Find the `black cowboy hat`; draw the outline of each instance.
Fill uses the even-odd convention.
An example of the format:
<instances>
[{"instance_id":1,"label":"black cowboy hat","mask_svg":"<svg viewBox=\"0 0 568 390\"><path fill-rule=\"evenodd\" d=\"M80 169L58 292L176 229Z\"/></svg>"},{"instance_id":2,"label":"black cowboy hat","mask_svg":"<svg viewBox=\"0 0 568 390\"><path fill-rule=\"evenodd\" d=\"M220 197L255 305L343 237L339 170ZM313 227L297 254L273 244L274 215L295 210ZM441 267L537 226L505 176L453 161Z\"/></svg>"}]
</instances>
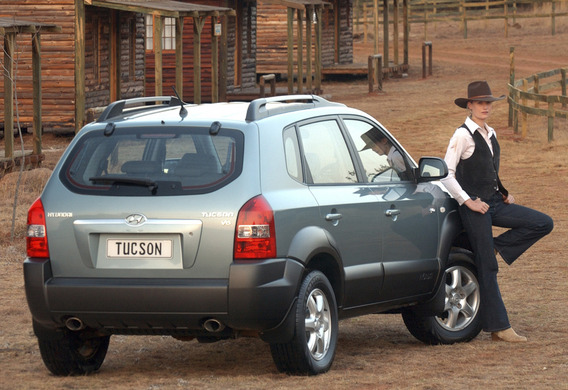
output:
<instances>
[{"instance_id":1,"label":"black cowboy hat","mask_svg":"<svg viewBox=\"0 0 568 390\"><path fill-rule=\"evenodd\" d=\"M501 100L505 98L505 95L501 95L500 97L494 97L488 84L486 81L473 81L468 86L468 98L459 98L455 99L455 104L462 108L467 108L467 103L470 101L482 101L491 102Z\"/></svg>"}]
</instances>

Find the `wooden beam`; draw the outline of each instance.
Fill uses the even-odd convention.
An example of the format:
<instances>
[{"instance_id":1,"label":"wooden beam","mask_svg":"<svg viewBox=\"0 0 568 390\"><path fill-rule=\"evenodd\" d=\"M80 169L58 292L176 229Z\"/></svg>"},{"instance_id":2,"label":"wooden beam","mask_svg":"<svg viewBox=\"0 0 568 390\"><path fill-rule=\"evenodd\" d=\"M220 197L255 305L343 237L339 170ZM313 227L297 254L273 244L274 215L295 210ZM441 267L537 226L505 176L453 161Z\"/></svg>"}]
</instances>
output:
<instances>
[{"instance_id":1,"label":"wooden beam","mask_svg":"<svg viewBox=\"0 0 568 390\"><path fill-rule=\"evenodd\" d=\"M158 15L154 15L153 19L153 45L155 60L155 96L162 96L163 92L163 69L162 46L163 24L164 17Z\"/></svg>"},{"instance_id":2,"label":"wooden beam","mask_svg":"<svg viewBox=\"0 0 568 390\"><path fill-rule=\"evenodd\" d=\"M219 38L216 34L215 27L216 29L217 16L213 16L211 19L211 102L215 103L219 101L219 65L218 61L219 47Z\"/></svg>"},{"instance_id":3,"label":"wooden beam","mask_svg":"<svg viewBox=\"0 0 568 390\"><path fill-rule=\"evenodd\" d=\"M322 7L317 7L316 10L317 20L318 22L315 29L315 85L316 93L321 93L322 91L321 84L322 86L322 23Z\"/></svg>"},{"instance_id":4,"label":"wooden beam","mask_svg":"<svg viewBox=\"0 0 568 390\"><path fill-rule=\"evenodd\" d=\"M110 45L109 62L110 60L109 69L110 86L109 95L109 101L113 102L120 99L120 67L121 63L120 58L120 31L118 10L111 10L110 15Z\"/></svg>"},{"instance_id":5,"label":"wooden beam","mask_svg":"<svg viewBox=\"0 0 568 390\"><path fill-rule=\"evenodd\" d=\"M201 104L201 35L202 31L206 18L204 17L193 17L193 28L194 32L193 49L194 59L193 57L194 81L194 104Z\"/></svg>"},{"instance_id":6,"label":"wooden beam","mask_svg":"<svg viewBox=\"0 0 568 390\"><path fill-rule=\"evenodd\" d=\"M315 15L315 11L313 6L309 6L306 10L306 72L306 87L310 93L313 91L312 80L312 21L312 15Z\"/></svg>"},{"instance_id":7,"label":"wooden beam","mask_svg":"<svg viewBox=\"0 0 568 390\"><path fill-rule=\"evenodd\" d=\"M219 101L227 101L227 79L228 63L227 59L228 51L228 36L227 32L228 28L228 17L225 15L223 15L222 20L222 30L220 50L220 66L219 89Z\"/></svg>"},{"instance_id":8,"label":"wooden beam","mask_svg":"<svg viewBox=\"0 0 568 390\"><path fill-rule=\"evenodd\" d=\"M33 154L38 155L42 153L42 143L41 139L42 133L42 94L41 87L42 83L41 76L41 38L39 30L34 34L32 36L32 71L33 93Z\"/></svg>"},{"instance_id":9,"label":"wooden beam","mask_svg":"<svg viewBox=\"0 0 568 390\"><path fill-rule=\"evenodd\" d=\"M13 147L14 143L13 134L14 127L13 84L13 74L14 66L13 59L16 37L16 33L7 33L4 37L4 117L4 129L5 151L5 158L13 158Z\"/></svg>"},{"instance_id":10,"label":"wooden beam","mask_svg":"<svg viewBox=\"0 0 568 390\"><path fill-rule=\"evenodd\" d=\"M287 80L288 88L288 93L293 94L294 75L293 74L293 48L294 44L293 39L293 24L294 10L291 8L287 8L287 46L288 68Z\"/></svg>"},{"instance_id":11,"label":"wooden beam","mask_svg":"<svg viewBox=\"0 0 568 390\"><path fill-rule=\"evenodd\" d=\"M299 94L303 93L303 44L304 46L303 39L303 10L297 10L297 26L298 24L297 33L297 82L298 84L297 91Z\"/></svg>"},{"instance_id":12,"label":"wooden beam","mask_svg":"<svg viewBox=\"0 0 568 390\"><path fill-rule=\"evenodd\" d=\"M78 133L85 123L86 114L85 113L85 38L85 7L83 1L75 1L75 133Z\"/></svg>"},{"instance_id":13,"label":"wooden beam","mask_svg":"<svg viewBox=\"0 0 568 390\"><path fill-rule=\"evenodd\" d=\"M176 52L175 59L175 82L176 90L179 96L183 99L183 40L183 36L184 18L180 17L175 19L176 36L175 37Z\"/></svg>"}]
</instances>

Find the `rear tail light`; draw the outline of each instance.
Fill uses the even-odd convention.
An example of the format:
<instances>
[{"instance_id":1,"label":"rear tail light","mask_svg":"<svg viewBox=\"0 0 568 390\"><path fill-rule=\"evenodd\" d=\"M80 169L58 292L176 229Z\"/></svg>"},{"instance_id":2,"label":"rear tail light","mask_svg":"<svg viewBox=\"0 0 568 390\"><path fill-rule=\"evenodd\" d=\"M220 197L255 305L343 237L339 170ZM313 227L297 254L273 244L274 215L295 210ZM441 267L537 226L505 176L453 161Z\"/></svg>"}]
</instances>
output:
<instances>
[{"instance_id":1,"label":"rear tail light","mask_svg":"<svg viewBox=\"0 0 568 390\"><path fill-rule=\"evenodd\" d=\"M49 253L46 230L46 222L44 209L41 200L37 199L30 208L28 212L26 241L27 243L27 256L31 258L49 258Z\"/></svg>"},{"instance_id":2,"label":"rear tail light","mask_svg":"<svg viewBox=\"0 0 568 390\"><path fill-rule=\"evenodd\" d=\"M272 258L276 256L276 246L274 220L273 212L271 207L263 196L258 196L249 200L241 209L238 215L235 236L234 259L261 259Z\"/></svg>"}]
</instances>

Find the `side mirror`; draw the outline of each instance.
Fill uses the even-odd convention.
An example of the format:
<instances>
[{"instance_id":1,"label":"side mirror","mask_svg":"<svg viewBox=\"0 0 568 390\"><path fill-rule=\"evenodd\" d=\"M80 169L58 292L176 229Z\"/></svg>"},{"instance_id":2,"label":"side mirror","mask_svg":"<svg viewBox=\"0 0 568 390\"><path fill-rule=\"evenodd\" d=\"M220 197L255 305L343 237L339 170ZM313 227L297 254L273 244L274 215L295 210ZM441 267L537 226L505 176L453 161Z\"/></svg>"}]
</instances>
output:
<instances>
[{"instance_id":1,"label":"side mirror","mask_svg":"<svg viewBox=\"0 0 568 390\"><path fill-rule=\"evenodd\" d=\"M417 182L422 182L438 180L445 178L448 174L448 169L446 164L444 160L440 158L436 157L422 157L419 161L419 167L416 169L415 176Z\"/></svg>"}]
</instances>

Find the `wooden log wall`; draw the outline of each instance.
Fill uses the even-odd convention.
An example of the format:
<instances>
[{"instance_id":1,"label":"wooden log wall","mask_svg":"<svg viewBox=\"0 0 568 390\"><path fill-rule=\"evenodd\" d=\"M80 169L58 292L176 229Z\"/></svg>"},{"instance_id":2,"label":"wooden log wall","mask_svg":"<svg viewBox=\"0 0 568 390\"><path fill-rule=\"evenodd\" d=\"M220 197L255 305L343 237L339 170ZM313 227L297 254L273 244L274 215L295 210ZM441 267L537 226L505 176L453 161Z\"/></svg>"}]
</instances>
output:
<instances>
[{"instance_id":1,"label":"wooden log wall","mask_svg":"<svg viewBox=\"0 0 568 390\"><path fill-rule=\"evenodd\" d=\"M47 2L43 0L3 0L0 12L2 16L53 24L61 26L63 32L50 34L41 34L42 94L42 119L44 131L53 129L58 130L73 130L74 116L74 0L54 0ZM20 125L24 130L32 131L33 121L32 49L30 36L26 34L18 34L15 50L16 54L14 69L17 98L17 106ZM4 105L4 88L2 80L0 86L0 106ZM3 108L0 112L0 126L4 123ZM0 47L3 52L3 37L0 37Z\"/></svg>"},{"instance_id":2,"label":"wooden log wall","mask_svg":"<svg viewBox=\"0 0 568 390\"><path fill-rule=\"evenodd\" d=\"M287 74L287 14L285 6L259 0L258 5L257 44L257 74L279 73ZM338 47L337 59L335 51L336 47L335 12L333 8L325 7L322 13L322 20L317 22L322 24L322 67L330 66L336 63L343 64L349 64L353 62L353 38L352 17L353 7L352 0L335 0L333 4L339 12ZM294 25L294 61L297 62L297 18L295 12ZM304 45L302 56L305 64L307 57L305 45L306 39L304 30ZM315 36L312 36L312 56L315 52Z\"/></svg>"}]
</instances>

